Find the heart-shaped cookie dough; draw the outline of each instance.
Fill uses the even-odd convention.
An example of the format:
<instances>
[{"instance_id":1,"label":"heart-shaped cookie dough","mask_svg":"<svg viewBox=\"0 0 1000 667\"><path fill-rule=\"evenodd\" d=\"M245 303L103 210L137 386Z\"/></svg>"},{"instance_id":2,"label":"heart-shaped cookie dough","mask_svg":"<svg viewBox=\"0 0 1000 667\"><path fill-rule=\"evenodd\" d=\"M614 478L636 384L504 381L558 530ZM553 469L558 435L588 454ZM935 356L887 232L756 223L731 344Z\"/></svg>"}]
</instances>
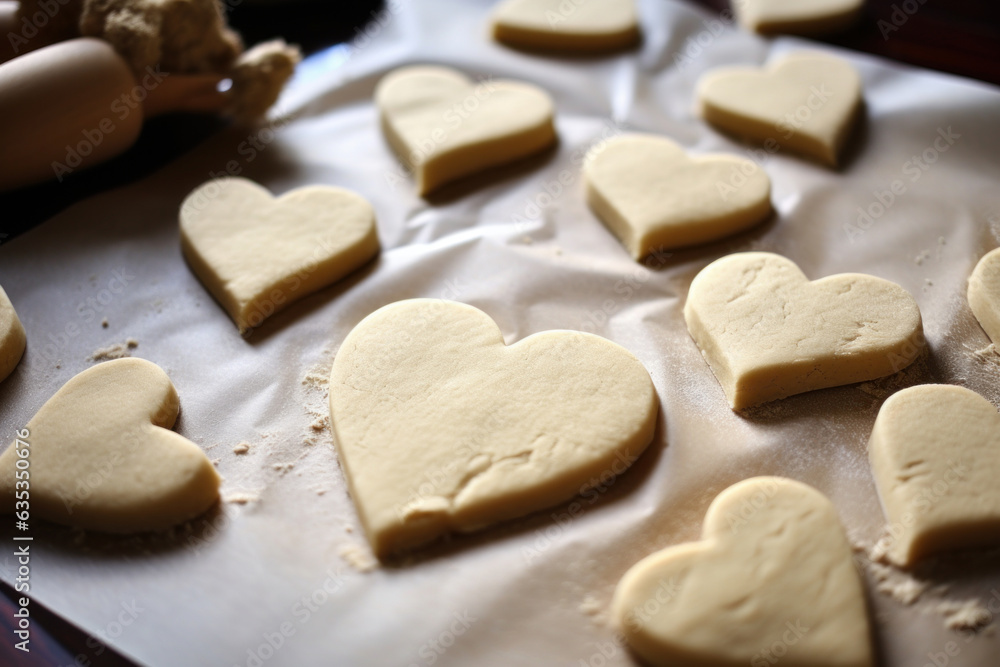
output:
<instances>
[{"instance_id":1,"label":"heart-shaped cookie dough","mask_svg":"<svg viewBox=\"0 0 1000 667\"><path fill-rule=\"evenodd\" d=\"M913 297L896 283L864 274L838 274L811 282L792 261L772 253L748 252L725 256L703 269L692 282L684 310L688 329L722 386L732 409L740 409L807 391L869 380L893 374L913 362L924 345L920 311Z\"/></svg>"},{"instance_id":2,"label":"heart-shaped cookie dough","mask_svg":"<svg viewBox=\"0 0 1000 667\"><path fill-rule=\"evenodd\" d=\"M827 55L804 53L786 56L774 62L764 70L750 67L727 67L710 71L699 80L697 90L700 112L705 120L729 132L762 143L768 152L773 153L783 148L814 157L831 166L836 166L839 154L861 109L862 89L860 77L852 66L842 59Z\"/></svg>"},{"instance_id":3,"label":"heart-shaped cookie dough","mask_svg":"<svg viewBox=\"0 0 1000 667\"><path fill-rule=\"evenodd\" d=\"M225 178L207 182L192 192L183 202L180 212L181 243L184 254L195 274L229 314L244 334L273 313L351 273L373 258L379 250L373 207L363 198L350 190L329 186L310 186L296 189L276 198L260 185L243 178Z\"/></svg>"},{"instance_id":4,"label":"heart-shaped cookie dough","mask_svg":"<svg viewBox=\"0 0 1000 667\"><path fill-rule=\"evenodd\" d=\"M878 490L889 524L885 551L890 561L899 566L911 566L924 556L954 549L1000 543L1000 414L990 402L971 390L951 385L922 385L905 389L891 396L880 409L869 443L869 455Z\"/></svg>"},{"instance_id":5,"label":"heart-shaped cookie dough","mask_svg":"<svg viewBox=\"0 0 1000 667\"><path fill-rule=\"evenodd\" d=\"M414 66L395 70L379 82L375 95L387 141L399 158L416 175L418 194L424 195L446 183L485 169L515 161L541 151L555 143L556 137L553 121L554 106L550 96L538 87L513 81L487 79L476 84L459 72L444 67Z\"/></svg>"},{"instance_id":6,"label":"heart-shaped cookie dough","mask_svg":"<svg viewBox=\"0 0 1000 667\"><path fill-rule=\"evenodd\" d=\"M25 505L15 505L15 500L25 500L24 490L30 490L30 515L60 524L109 532L125 533L165 529L200 515L217 501L220 478L200 447L168 429L172 427L179 410L178 396L167 375L156 364L136 358L127 358L99 364L75 376L47 401L26 426L27 434L0 455L0 489L6 511L23 510ZM20 451L29 451L27 468L21 463Z\"/></svg>"},{"instance_id":7,"label":"heart-shaped cookie dough","mask_svg":"<svg viewBox=\"0 0 1000 667\"><path fill-rule=\"evenodd\" d=\"M864 0L811 0L807 2L800 0L738 0L732 4L740 22L745 28L764 34L790 34L809 35L833 32L847 27L857 19L864 5Z\"/></svg>"},{"instance_id":8,"label":"heart-shaped cookie dough","mask_svg":"<svg viewBox=\"0 0 1000 667\"><path fill-rule=\"evenodd\" d=\"M977 265L969 280L967 297L971 308L975 316L984 330L995 345L1000 345L1000 247L984 256Z\"/></svg>"},{"instance_id":9,"label":"heart-shaped cookie dough","mask_svg":"<svg viewBox=\"0 0 1000 667\"><path fill-rule=\"evenodd\" d=\"M746 480L724 490L713 502L706 514L701 541L667 548L640 561L625 574L615 592L612 613L631 648L652 665L677 666L732 667L780 663L792 667L871 667L873 658L862 583L853 562L852 552L835 508L825 496L809 486L783 478L763 477Z\"/></svg>"},{"instance_id":10,"label":"heart-shaped cookie dough","mask_svg":"<svg viewBox=\"0 0 1000 667\"><path fill-rule=\"evenodd\" d=\"M0 383L15 369L23 354L26 346L26 333L11 303L4 290L0 286Z\"/></svg>"},{"instance_id":11,"label":"heart-shaped cookie dough","mask_svg":"<svg viewBox=\"0 0 1000 667\"><path fill-rule=\"evenodd\" d=\"M583 2L568 2L564 0L505 0L495 8L492 18L493 39L511 46L528 49L587 53L613 51L635 45L640 35L637 14L633 0L587 0Z\"/></svg>"},{"instance_id":12,"label":"heart-shaped cookie dough","mask_svg":"<svg viewBox=\"0 0 1000 667\"><path fill-rule=\"evenodd\" d=\"M461 303L416 298L391 304L368 316L346 337L335 359L330 380L331 422L351 493L374 552L381 557L430 540L450 531L468 532L562 502L605 479L621 474L642 453L653 437L659 403L649 373L631 353L604 338L576 331L546 331L507 347L498 326L482 311Z\"/></svg>"},{"instance_id":13,"label":"heart-shaped cookie dough","mask_svg":"<svg viewBox=\"0 0 1000 667\"><path fill-rule=\"evenodd\" d=\"M650 135L626 135L611 140L589 153L584 166L587 202L595 212L637 260L656 250L676 248L718 239L757 224L771 213L770 180L764 171L752 161L737 157L720 155L689 157L681 147L669 139Z\"/></svg>"}]
</instances>

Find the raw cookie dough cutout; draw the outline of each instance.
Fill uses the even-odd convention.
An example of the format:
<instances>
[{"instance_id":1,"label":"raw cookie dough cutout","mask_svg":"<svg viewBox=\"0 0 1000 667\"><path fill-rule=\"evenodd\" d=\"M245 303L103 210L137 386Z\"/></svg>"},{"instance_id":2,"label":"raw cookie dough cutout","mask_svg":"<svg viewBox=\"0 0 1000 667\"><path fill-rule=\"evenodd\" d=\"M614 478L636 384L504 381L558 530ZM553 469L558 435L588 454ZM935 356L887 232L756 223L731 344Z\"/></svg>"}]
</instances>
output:
<instances>
[{"instance_id":1,"label":"raw cookie dough cutout","mask_svg":"<svg viewBox=\"0 0 1000 667\"><path fill-rule=\"evenodd\" d=\"M563 0L506 0L498 5L492 14L492 33L495 40L514 47L535 50L586 53L610 52L627 48L637 43L641 35L634 0L588 0L574 3Z\"/></svg>"},{"instance_id":2,"label":"raw cookie dough cutout","mask_svg":"<svg viewBox=\"0 0 1000 667\"><path fill-rule=\"evenodd\" d=\"M771 647L782 644L781 664L797 667L872 667L873 661L869 626L862 583L854 564L853 555L834 505L817 490L796 481L773 477L760 477L743 481L723 491L707 509L701 541L670 547L645 558L630 569L620 581L613 600L612 615L634 651L651 665L717 667L771 664L778 652Z\"/></svg>"},{"instance_id":3,"label":"raw cookie dough cutout","mask_svg":"<svg viewBox=\"0 0 1000 667\"><path fill-rule=\"evenodd\" d=\"M591 208L617 237L637 261L656 250L677 248L719 239L758 224L771 214L770 181L764 170L750 160L732 156L716 155L691 157L676 143L663 137L635 134L615 138L588 154L584 166L587 201Z\"/></svg>"},{"instance_id":4,"label":"raw cookie dough cutout","mask_svg":"<svg viewBox=\"0 0 1000 667\"><path fill-rule=\"evenodd\" d=\"M416 176L418 194L424 195L447 183L488 168L512 162L540 152L557 142L553 121L554 105L548 93L533 85L512 81L487 79L477 84L458 71L442 67L414 66L395 70L380 80L375 93L375 100L380 112L383 131L390 146L407 169Z\"/></svg>"},{"instance_id":5,"label":"raw cookie dough cutout","mask_svg":"<svg viewBox=\"0 0 1000 667\"><path fill-rule=\"evenodd\" d=\"M869 442L870 461L889 526L887 557L895 565L909 568L925 556L961 548L1000 544L1000 414L988 400L966 388L948 385L922 385L905 389L893 395L882 405Z\"/></svg>"},{"instance_id":6,"label":"raw cookie dough cutout","mask_svg":"<svg viewBox=\"0 0 1000 667\"><path fill-rule=\"evenodd\" d=\"M737 410L808 391L869 380L893 374L915 361L924 344L920 311L912 296L896 283L865 274L838 274L810 282L795 263L779 255L761 252L747 252L726 256L705 267L693 280L683 312L689 331L725 392L731 407Z\"/></svg>"},{"instance_id":7,"label":"raw cookie dough cutout","mask_svg":"<svg viewBox=\"0 0 1000 667\"><path fill-rule=\"evenodd\" d=\"M733 0L733 8L741 25L749 30L764 34L786 34L811 35L835 32L843 29L855 22L864 6L864 0Z\"/></svg>"},{"instance_id":8,"label":"raw cookie dough cutout","mask_svg":"<svg viewBox=\"0 0 1000 667\"><path fill-rule=\"evenodd\" d=\"M10 375L20 361L26 347L26 333L11 303L4 290L0 286L0 382Z\"/></svg>"},{"instance_id":9,"label":"raw cookie dough cutout","mask_svg":"<svg viewBox=\"0 0 1000 667\"><path fill-rule=\"evenodd\" d=\"M984 256L977 265L969 280L967 297L972 311L982 327L994 344L1000 346L1000 247Z\"/></svg>"},{"instance_id":10,"label":"raw cookie dough cutout","mask_svg":"<svg viewBox=\"0 0 1000 667\"><path fill-rule=\"evenodd\" d=\"M70 526L115 533L128 533L163 530L199 516L216 503L221 479L200 447L171 430L180 409L177 394L167 375L155 364L134 357L102 363L75 376L47 401L25 427L27 447L14 443L0 457L0 488L7 513L15 509L15 493L24 486L17 486L18 450L29 450L31 516Z\"/></svg>"},{"instance_id":11,"label":"raw cookie dough cutout","mask_svg":"<svg viewBox=\"0 0 1000 667\"><path fill-rule=\"evenodd\" d=\"M718 68L702 76L697 85L697 96L700 113L705 120L728 132L762 143L769 152L776 152L782 148L814 157L830 166L836 166L840 152L860 112L862 104L862 84L858 73L850 63L837 57L814 53L797 53L775 60L764 69L742 66Z\"/></svg>"},{"instance_id":12,"label":"raw cookie dough cutout","mask_svg":"<svg viewBox=\"0 0 1000 667\"><path fill-rule=\"evenodd\" d=\"M416 298L391 304L368 316L346 337L335 359L330 380L331 424L350 491L371 546L379 557L424 543L452 531L467 532L558 504L578 494L607 470L623 471L640 455L653 438L659 402L648 372L629 351L599 336L573 331L546 331L507 346L497 325L482 311L461 303Z\"/></svg>"},{"instance_id":13,"label":"raw cookie dough cutout","mask_svg":"<svg viewBox=\"0 0 1000 667\"><path fill-rule=\"evenodd\" d=\"M258 184L243 178L224 178L207 182L188 195L180 209L181 245L191 269L244 333L261 324L263 320L292 303L337 281L371 260L379 251L374 209L363 197L346 189L330 186L308 186L293 190L277 198Z\"/></svg>"}]
</instances>

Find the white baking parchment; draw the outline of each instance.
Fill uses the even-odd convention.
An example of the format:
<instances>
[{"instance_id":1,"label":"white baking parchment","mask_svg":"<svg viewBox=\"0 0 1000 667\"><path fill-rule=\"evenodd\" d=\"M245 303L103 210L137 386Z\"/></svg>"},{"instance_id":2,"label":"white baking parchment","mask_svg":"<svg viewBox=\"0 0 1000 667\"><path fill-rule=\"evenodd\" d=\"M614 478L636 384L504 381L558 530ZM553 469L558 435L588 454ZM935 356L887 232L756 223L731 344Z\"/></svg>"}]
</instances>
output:
<instances>
[{"instance_id":1,"label":"white baking parchment","mask_svg":"<svg viewBox=\"0 0 1000 667\"><path fill-rule=\"evenodd\" d=\"M166 369L182 398L177 431L207 449L225 479L221 509L171 536L119 539L32 522L31 595L95 636L93 653L105 642L150 665L628 665L634 662L604 618L615 584L628 567L659 548L697 538L704 511L718 491L759 473L789 476L813 485L833 499L854 542L871 545L884 523L866 457L867 438L882 399L902 386L933 381L963 384L1000 403L1000 364L964 300L967 276L1000 235L1000 131L1000 89L840 51L863 76L867 108L839 172L781 152L765 157L701 122L693 112L695 81L714 66L759 63L802 48L834 49L788 38L769 42L677 1L640 2L644 41L634 53L576 59L525 54L492 43L487 32L488 3L463 0L394 1L353 47L338 47L305 60L275 113L295 118L257 131L230 129L143 181L87 199L0 249L0 278L29 332L28 351L15 373L0 386L0 430L7 442L63 383L90 366L94 350L134 338L133 353ZM409 297L443 297L475 305L496 320L509 342L552 328L591 330L633 351L652 374L662 405L658 437L631 470L599 486L573 513L568 505L424 549L406 562L373 568L326 424L325 377L338 344L362 318L385 304ZM682 308L688 285L702 266L727 253L754 249L780 253L796 261L811 278L860 271L898 282L914 295L922 311L931 354L894 378L791 397L746 415L734 414L684 327ZM348 187L368 198L376 208L382 256L363 271L274 315L246 341L185 265L178 245L179 203L195 186L229 169L280 193L314 182ZM669 135L693 153L725 152L759 159L773 182L774 219L728 240L635 263L584 204L579 167L585 149L626 130ZM559 146L545 156L460 184L429 202L421 199L382 138L372 96L377 81L393 68L414 63L448 64L476 78L516 78L545 87L556 100ZM1000 642L989 628L974 634L946 630L941 601L1000 605L1000 567L994 552L949 558L926 575L934 587L910 607L874 590L881 576L858 555L869 584L876 647L886 667L919 667L945 655L950 666L995 666ZM5 581L15 577L11 546L1 558ZM898 179L905 189L890 203L885 193Z\"/></svg>"}]
</instances>

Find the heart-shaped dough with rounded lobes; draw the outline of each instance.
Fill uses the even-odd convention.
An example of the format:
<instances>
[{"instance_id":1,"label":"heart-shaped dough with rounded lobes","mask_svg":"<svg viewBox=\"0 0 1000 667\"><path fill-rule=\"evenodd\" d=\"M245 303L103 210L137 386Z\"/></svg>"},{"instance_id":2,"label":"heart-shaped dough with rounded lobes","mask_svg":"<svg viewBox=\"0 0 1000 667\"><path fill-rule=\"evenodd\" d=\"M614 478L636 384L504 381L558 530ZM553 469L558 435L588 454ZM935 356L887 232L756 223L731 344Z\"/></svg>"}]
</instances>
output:
<instances>
[{"instance_id":1,"label":"heart-shaped dough with rounded lobes","mask_svg":"<svg viewBox=\"0 0 1000 667\"><path fill-rule=\"evenodd\" d=\"M4 290L0 286L0 383L12 372L19 362L24 352L26 345L26 333L11 303Z\"/></svg>"},{"instance_id":2,"label":"heart-shaped dough with rounded lobes","mask_svg":"<svg viewBox=\"0 0 1000 667\"><path fill-rule=\"evenodd\" d=\"M613 51L630 47L638 41L640 33L637 15L633 0L587 0L583 2L568 2L564 0L506 0L498 5L492 14L492 32L495 40L515 47L537 50L588 53Z\"/></svg>"},{"instance_id":3,"label":"heart-shaped dough with rounded lobes","mask_svg":"<svg viewBox=\"0 0 1000 667\"><path fill-rule=\"evenodd\" d=\"M852 552L834 505L817 490L793 480L762 476L737 483L717 496L706 513L701 541L670 547L639 561L622 577L614 596L612 614L631 648L651 665L698 667L731 667L769 665L778 662L789 667L869 667L874 664L862 582L853 562Z\"/></svg>"},{"instance_id":4,"label":"heart-shaped dough with rounded lobes","mask_svg":"<svg viewBox=\"0 0 1000 667\"><path fill-rule=\"evenodd\" d=\"M849 63L833 56L810 53L787 55L763 69L742 66L719 68L706 73L698 82L697 91L700 113L705 120L726 131L761 143L770 154L784 149L814 157L831 166L836 166L840 152L861 109L862 87L859 75Z\"/></svg>"},{"instance_id":5,"label":"heart-shaped dough with rounded lobes","mask_svg":"<svg viewBox=\"0 0 1000 667\"><path fill-rule=\"evenodd\" d=\"M967 296L971 308L975 316L984 330L995 345L1000 345L1000 247L984 256L979 262L969 280Z\"/></svg>"},{"instance_id":6,"label":"heart-shaped dough with rounded lobes","mask_svg":"<svg viewBox=\"0 0 1000 667\"><path fill-rule=\"evenodd\" d=\"M749 30L764 34L788 34L811 35L833 32L846 28L857 19L864 5L863 0L810 0L806 3L801 0L737 0L732 4L740 23Z\"/></svg>"},{"instance_id":7,"label":"heart-shaped dough with rounded lobes","mask_svg":"<svg viewBox=\"0 0 1000 667\"><path fill-rule=\"evenodd\" d=\"M736 410L808 391L875 379L897 372L914 361L924 346L920 311L913 297L896 283L864 274L838 274L811 282L792 261L773 253L747 252L726 256L705 267L692 281L684 311L688 329L723 388L731 407Z\"/></svg>"},{"instance_id":8,"label":"heart-shaped dough with rounded lobes","mask_svg":"<svg viewBox=\"0 0 1000 667\"><path fill-rule=\"evenodd\" d=\"M224 178L207 182L193 191L183 202L180 212L181 243L184 254L194 273L244 333L261 324L267 317L300 299L339 280L371 260L379 251L374 209L363 197L346 189L329 186L311 186L295 189L277 198L260 185L243 178Z\"/></svg>"},{"instance_id":9,"label":"heart-shaped dough with rounded lobes","mask_svg":"<svg viewBox=\"0 0 1000 667\"><path fill-rule=\"evenodd\" d=\"M375 94L384 133L389 144L401 161L416 177L418 194L424 195L447 183L491 167L509 163L542 151L556 142L553 101L545 91L535 86L513 81L487 79L476 84L459 72L444 67L414 66L394 70L379 82Z\"/></svg>"},{"instance_id":10,"label":"heart-shaped dough with rounded lobes","mask_svg":"<svg viewBox=\"0 0 1000 667\"><path fill-rule=\"evenodd\" d=\"M196 517L211 507L218 500L220 479L211 462L197 445L170 430L180 409L177 394L167 375L155 364L135 357L101 363L75 376L47 401L25 427L27 433L0 455L0 488L6 512L14 511L16 494L30 489L30 516L74 527L119 533L163 530ZM20 450L28 450L28 467L21 466ZM21 473L27 468L30 479Z\"/></svg>"},{"instance_id":11,"label":"heart-shaped dough with rounded lobes","mask_svg":"<svg viewBox=\"0 0 1000 667\"><path fill-rule=\"evenodd\" d=\"M717 155L691 157L676 143L666 138L649 135L624 135L592 150L585 160L584 171L588 204L637 260L657 250L670 249L716 240L759 223L771 214L770 181L764 170L751 161L733 156Z\"/></svg>"},{"instance_id":12,"label":"heart-shaped dough with rounded lobes","mask_svg":"<svg viewBox=\"0 0 1000 667\"><path fill-rule=\"evenodd\" d=\"M380 557L424 543L451 531L466 532L558 504L611 476L618 476L642 453L653 437L659 404L649 373L629 351L599 336L573 331L545 331L506 347L501 331L488 315L471 306L447 301L416 299L389 304L368 316L348 334L334 360L330 382L331 423L351 494L374 552Z\"/></svg>"},{"instance_id":13,"label":"heart-shaped dough with rounded lobes","mask_svg":"<svg viewBox=\"0 0 1000 667\"><path fill-rule=\"evenodd\" d=\"M1000 544L1000 414L989 401L969 389L948 385L921 385L902 390L892 396L882 405L869 442L869 455L876 483L889 524L887 537L882 545L889 561L908 568L925 556L955 549Z\"/></svg>"}]
</instances>

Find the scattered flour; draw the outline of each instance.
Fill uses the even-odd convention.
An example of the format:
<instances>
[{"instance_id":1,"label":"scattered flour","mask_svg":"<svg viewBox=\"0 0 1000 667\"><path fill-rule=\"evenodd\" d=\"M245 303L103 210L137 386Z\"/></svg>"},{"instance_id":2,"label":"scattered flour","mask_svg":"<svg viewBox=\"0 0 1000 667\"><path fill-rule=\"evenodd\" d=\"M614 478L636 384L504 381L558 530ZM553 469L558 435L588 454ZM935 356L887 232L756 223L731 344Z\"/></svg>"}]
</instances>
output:
<instances>
[{"instance_id":1,"label":"scattered flour","mask_svg":"<svg viewBox=\"0 0 1000 667\"><path fill-rule=\"evenodd\" d=\"M356 544L346 544L339 549L339 555L346 563L359 572L369 572L377 568L377 562L370 552L363 547Z\"/></svg>"},{"instance_id":2,"label":"scattered flour","mask_svg":"<svg viewBox=\"0 0 1000 667\"><path fill-rule=\"evenodd\" d=\"M123 343L118 343L95 350L87 359L87 361L99 362L123 358L131 356L131 350L135 349L139 344L137 340L130 338Z\"/></svg>"},{"instance_id":3,"label":"scattered flour","mask_svg":"<svg viewBox=\"0 0 1000 667\"><path fill-rule=\"evenodd\" d=\"M938 604L935 609L945 618L945 627L954 631L977 631L989 625L992 620L992 613L977 599L971 599L959 602L955 601L945 601Z\"/></svg>"}]
</instances>

